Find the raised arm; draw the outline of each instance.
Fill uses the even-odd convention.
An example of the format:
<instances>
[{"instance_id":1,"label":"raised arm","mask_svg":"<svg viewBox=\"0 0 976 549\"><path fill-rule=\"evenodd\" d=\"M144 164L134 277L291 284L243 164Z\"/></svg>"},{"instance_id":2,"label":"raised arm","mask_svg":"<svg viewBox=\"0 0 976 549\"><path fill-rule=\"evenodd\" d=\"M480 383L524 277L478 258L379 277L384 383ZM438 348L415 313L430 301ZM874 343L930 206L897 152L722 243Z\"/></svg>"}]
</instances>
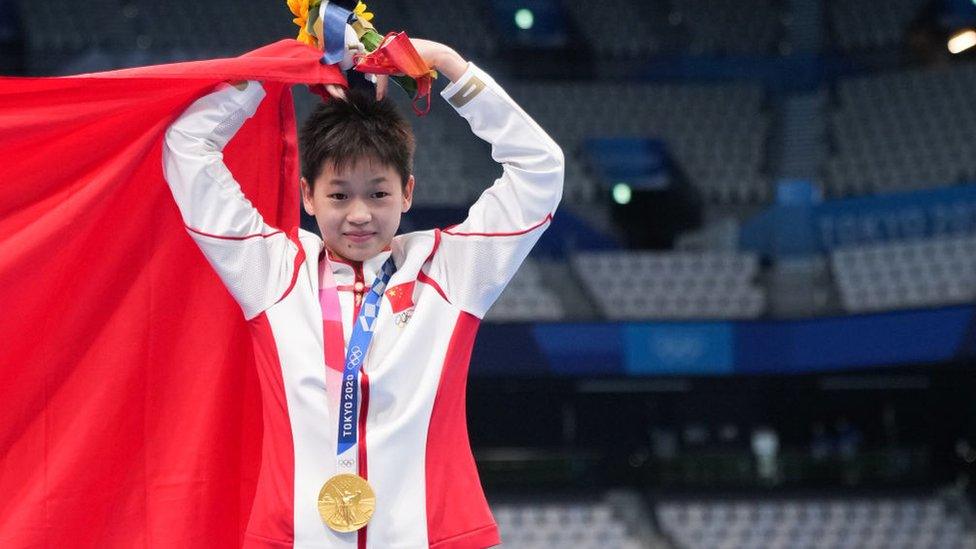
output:
<instances>
[{"instance_id":1,"label":"raised arm","mask_svg":"<svg viewBox=\"0 0 976 549\"><path fill-rule=\"evenodd\" d=\"M265 94L260 82L250 81L235 84L220 84L216 90L194 102L167 130L162 154L164 175L179 208L187 230L243 311L245 318L251 319L278 301L291 286L300 249L285 233L265 223L259 212L243 194L239 185L223 162L222 150L249 117L253 116Z\"/></svg>"},{"instance_id":2,"label":"raised arm","mask_svg":"<svg viewBox=\"0 0 976 549\"><path fill-rule=\"evenodd\" d=\"M469 124L475 135L491 144L492 158L502 166L503 174L486 190L469 210L467 218L460 224L443 231L439 250L432 263L431 274L445 290L449 299L464 310L481 318L509 281L549 223L562 195L564 172L564 157L561 149L536 122L529 117L490 76L472 63L467 63L465 71L440 93Z\"/></svg>"}]
</instances>

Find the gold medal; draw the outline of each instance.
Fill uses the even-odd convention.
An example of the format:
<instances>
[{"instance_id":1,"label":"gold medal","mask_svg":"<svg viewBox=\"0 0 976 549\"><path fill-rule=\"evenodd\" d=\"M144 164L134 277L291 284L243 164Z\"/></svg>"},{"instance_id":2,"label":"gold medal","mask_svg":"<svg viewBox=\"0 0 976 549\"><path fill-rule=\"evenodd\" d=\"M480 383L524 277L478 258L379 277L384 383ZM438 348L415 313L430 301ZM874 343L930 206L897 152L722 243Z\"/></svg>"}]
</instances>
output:
<instances>
[{"instance_id":1,"label":"gold medal","mask_svg":"<svg viewBox=\"0 0 976 549\"><path fill-rule=\"evenodd\" d=\"M375 510L375 493L366 480L356 474L348 473L342 473L334 476L327 480L321 488L318 500L318 510L324 522L334 531L344 533L356 531L366 525Z\"/></svg>"}]
</instances>

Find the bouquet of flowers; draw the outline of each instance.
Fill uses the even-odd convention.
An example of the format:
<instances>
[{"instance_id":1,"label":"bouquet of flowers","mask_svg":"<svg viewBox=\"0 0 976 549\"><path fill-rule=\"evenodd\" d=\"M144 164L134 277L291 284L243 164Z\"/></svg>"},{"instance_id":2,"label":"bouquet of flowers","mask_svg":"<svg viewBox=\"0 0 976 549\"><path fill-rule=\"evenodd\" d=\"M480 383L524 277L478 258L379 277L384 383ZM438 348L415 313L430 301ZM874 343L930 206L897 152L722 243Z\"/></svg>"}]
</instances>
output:
<instances>
[{"instance_id":1,"label":"bouquet of flowers","mask_svg":"<svg viewBox=\"0 0 976 549\"><path fill-rule=\"evenodd\" d=\"M323 51L322 62L326 64L338 64L342 70L352 69L371 75L381 74L388 75L413 98L413 108L419 116L429 111L432 79L436 77L436 72L431 69L414 48L405 32L391 32L382 36L371 23L375 15L368 11L366 4L360 1L350 10L337 2L328 0L287 0L288 6L294 16L293 22L299 27L298 40ZM422 110L417 104L426 99L426 105Z\"/></svg>"}]
</instances>

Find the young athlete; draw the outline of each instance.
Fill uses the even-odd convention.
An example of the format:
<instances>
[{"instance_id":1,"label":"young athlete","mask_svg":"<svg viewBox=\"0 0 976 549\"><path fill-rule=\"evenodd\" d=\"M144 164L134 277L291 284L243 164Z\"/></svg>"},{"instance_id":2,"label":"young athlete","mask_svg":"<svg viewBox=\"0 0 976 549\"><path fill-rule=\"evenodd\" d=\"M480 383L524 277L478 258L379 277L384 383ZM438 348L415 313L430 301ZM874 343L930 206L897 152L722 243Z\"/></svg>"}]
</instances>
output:
<instances>
[{"instance_id":1,"label":"young athlete","mask_svg":"<svg viewBox=\"0 0 976 549\"><path fill-rule=\"evenodd\" d=\"M247 199L222 161L222 148L256 110L265 93L258 82L223 84L191 105L167 131L163 155L164 171L189 233L241 307L252 334L262 393L264 425L263 456L256 494L245 537L245 547L358 548L477 548L499 544L499 534L485 500L470 449L465 422L465 381L478 323L546 228L561 197L564 163L560 148L489 75L442 43L412 40L424 61L452 81L440 94L469 123L473 133L491 144L493 158L502 165L503 175L480 196L459 226L396 235L402 213L410 208L415 183L411 171L414 141L408 125L388 101L330 88L336 99L321 105L304 126L300 135L303 207L315 217L323 238L295 227L284 232L267 224ZM377 82L377 97L383 97L387 81Z\"/></svg>"}]
</instances>

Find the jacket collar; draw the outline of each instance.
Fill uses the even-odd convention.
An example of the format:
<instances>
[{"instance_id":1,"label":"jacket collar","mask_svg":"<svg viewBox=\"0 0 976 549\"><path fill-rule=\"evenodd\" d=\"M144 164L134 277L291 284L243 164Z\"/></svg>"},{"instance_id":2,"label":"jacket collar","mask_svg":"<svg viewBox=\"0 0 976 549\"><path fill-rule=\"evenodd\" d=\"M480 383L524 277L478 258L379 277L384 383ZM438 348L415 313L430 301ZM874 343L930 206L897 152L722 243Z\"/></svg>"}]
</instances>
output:
<instances>
[{"instance_id":1,"label":"jacket collar","mask_svg":"<svg viewBox=\"0 0 976 549\"><path fill-rule=\"evenodd\" d=\"M355 283L358 271L364 284L370 286L384 263L390 256L392 252L391 246L387 246L384 250L372 257L361 262L344 259L325 247L323 242L323 246L320 252L319 261L327 259L333 271L336 282L339 286L350 285Z\"/></svg>"}]
</instances>

